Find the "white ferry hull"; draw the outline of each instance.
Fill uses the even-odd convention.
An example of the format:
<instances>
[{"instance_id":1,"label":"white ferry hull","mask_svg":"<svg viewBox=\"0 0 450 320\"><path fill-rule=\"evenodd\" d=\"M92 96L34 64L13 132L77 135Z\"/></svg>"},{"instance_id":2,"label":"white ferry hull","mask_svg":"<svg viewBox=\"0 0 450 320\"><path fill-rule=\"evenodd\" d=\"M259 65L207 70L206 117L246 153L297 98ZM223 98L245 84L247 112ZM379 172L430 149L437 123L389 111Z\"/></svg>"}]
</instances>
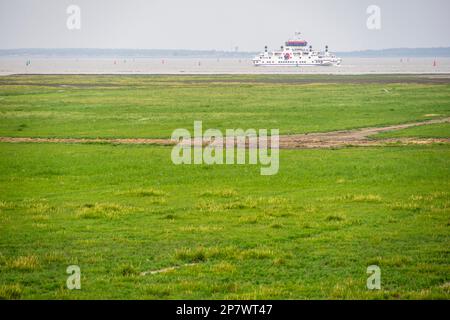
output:
<instances>
[{"instance_id":1,"label":"white ferry hull","mask_svg":"<svg viewBox=\"0 0 450 320\"><path fill-rule=\"evenodd\" d=\"M303 59L285 59L281 60L275 56L275 58L270 56L262 56L257 58L253 59L254 66L273 67L285 66L288 67L303 67L326 66L339 66L342 61L338 58L322 59L318 59L311 63L309 58Z\"/></svg>"},{"instance_id":2,"label":"white ferry hull","mask_svg":"<svg viewBox=\"0 0 450 320\"><path fill-rule=\"evenodd\" d=\"M334 64L330 62L325 62L318 64L306 64L302 63L282 64L276 64L253 62L254 66L259 67L308 67L327 66L338 66L341 64Z\"/></svg>"}]
</instances>

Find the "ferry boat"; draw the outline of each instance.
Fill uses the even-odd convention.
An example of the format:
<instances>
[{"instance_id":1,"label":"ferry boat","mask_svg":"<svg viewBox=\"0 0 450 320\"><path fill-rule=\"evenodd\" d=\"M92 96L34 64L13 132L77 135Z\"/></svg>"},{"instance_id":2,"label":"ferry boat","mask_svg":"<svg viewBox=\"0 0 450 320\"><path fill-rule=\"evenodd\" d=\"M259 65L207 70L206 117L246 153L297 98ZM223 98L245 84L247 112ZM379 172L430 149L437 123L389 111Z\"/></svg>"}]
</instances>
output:
<instances>
[{"instance_id":1,"label":"ferry boat","mask_svg":"<svg viewBox=\"0 0 450 320\"><path fill-rule=\"evenodd\" d=\"M339 66L341 63L341 59L330 53L327 45L324 52L313 50L312 45L308 46L308 42L300 38L300 32L295 34L296 37L285 42L285 46L281 46L280 50L269 52L268 53L267 46L265 46L265 51L254 57L253 62L254 66L298 66L296 67L305 66Z\"/></svg>"}]
</instances>

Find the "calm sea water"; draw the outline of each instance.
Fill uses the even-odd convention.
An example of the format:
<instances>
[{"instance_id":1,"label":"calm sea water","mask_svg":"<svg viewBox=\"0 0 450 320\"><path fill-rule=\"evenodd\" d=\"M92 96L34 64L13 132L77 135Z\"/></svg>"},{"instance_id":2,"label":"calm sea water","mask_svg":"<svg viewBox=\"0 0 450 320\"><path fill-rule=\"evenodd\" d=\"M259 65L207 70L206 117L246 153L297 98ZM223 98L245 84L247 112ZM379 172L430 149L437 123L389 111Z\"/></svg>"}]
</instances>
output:
<instances>
[{"instance_id":1,"label":"calm sea water","mask_svg":"<svg viewBox=\"0 0 450 320\"><path fill-rule=\"evenodd\" d=\"M146 59L142 58L128 59L111 59L107 58L101 59L89 58L85 59L53 58L31 58L28 67L26 64L27 58L0 58L0 75L23 73L58 74L180 74L350 74L373 73L450 73L450 58L411 58L407 59L393 58L344 58L341 66L337 67L254 67L249 59Z\"/></svg>"}]
</instances>

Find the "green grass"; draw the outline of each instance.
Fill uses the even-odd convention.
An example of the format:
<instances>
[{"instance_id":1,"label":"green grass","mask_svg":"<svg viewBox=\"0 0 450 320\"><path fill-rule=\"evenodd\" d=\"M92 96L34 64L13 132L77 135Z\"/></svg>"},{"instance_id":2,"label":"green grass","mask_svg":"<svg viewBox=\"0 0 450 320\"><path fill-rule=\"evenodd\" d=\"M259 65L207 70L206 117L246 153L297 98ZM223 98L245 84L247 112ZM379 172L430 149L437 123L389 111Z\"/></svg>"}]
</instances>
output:
<instances>
[{"instance_id":1,"label":"green grass","mask_svg":"<svg viewBox=\"0 0 450 320\"><path fill-rule=\"evenodd\" d=\"M174 166L170 160L170 147L43 144L13 144L1 143L0 180L1 191L0 216L0 295L5 298L136 298L289 298L449 298L450 252L450 146L434 146L367 148L350 148L338 150L282 150L280 172L274 176L260 176L258 166L242 165L207 166ZM82 290L69 291L65 288L66 268L73 263L79 265L82 272ZM374 292L366 290L366 266L378 264L382 271L382 290ZM141 276L141 272L174 267L178 268L160 273Z\"/></svg>"},{"instance_id":2,"label":"green grass","mask_svg":"<svg viewBox=\"0 0 450 320\"><path fill-rule=\"evenodd\" d=\"M326 131L392 124L433 118L428 114L450 115L450 84L398 83L386 76L370 76L375 83L366 83L369 79L365 76L334 77L336 83L319 83L325 77L301 76L155 76L23 76L0 77L0 136L73 137L169 137L175 128L192 128L194 120L202 120L205 127L223 129L230 128L279 128L281 134ZM382 83L387 80L395 82Z\"/></svg>"},{"instance_id":3,"label":"green grass","mask_svg":"<svg viewBox=\"0 0 450 320\"><path fill-rule=\"evenodd\" d=\"M395 146L317 150L281 150L279 174L261 177L259 165L173 165L170 159L171 148L149 145L0 143L0 299L76 299L99 298L130 299L303 299L322 298L343 299L450 299L450 145ZM418 82L414 76L234 76L0 76L0 136L87 137L168 137L176 127L192 128L193 120L203 120L204 128L279 128L281 133L293 133L335 130L397 123L450 116L450 85ZM382 291L369 291L366 287L366 267L373 264L381 266ZM78 265L81 269L81 290L67 290L68 265ZM427 130L448 136L446 124L412 129L414 135Z\"/></svg>"},{"instance_id":4,"label":"green grass","mask_svg":"<svg viewBox=\"0 0 450 320\"><path fill-rule=\"evenodd\" d=\"M380 139L391 138L404 138L402 137L411 138L415 137L420 138L450 138L450 123L442 123L440 124L434 124L423 126L413 127L401 130L388 132L379 134L372 136L372 138Z\"/></svg>"}]
</instances>

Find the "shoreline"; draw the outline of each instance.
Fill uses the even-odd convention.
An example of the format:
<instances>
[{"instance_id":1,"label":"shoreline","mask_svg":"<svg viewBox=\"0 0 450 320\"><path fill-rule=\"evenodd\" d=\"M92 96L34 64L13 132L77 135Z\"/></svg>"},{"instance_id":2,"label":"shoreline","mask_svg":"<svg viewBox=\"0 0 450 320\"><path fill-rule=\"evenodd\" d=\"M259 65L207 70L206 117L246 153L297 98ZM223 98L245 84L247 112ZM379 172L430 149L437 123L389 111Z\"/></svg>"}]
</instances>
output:
<instances>
[{"instance_id":1,"label":"shoreline","mask_svg":"<svg viewBox=\"0 0 450 320\"><path fill-rule=\"evenodd\" d=\"M69 79L92 79L106 77L116 78L127 77L130 79L147 78L172 78L177 81L185 82L189 82L193 84L212 83L226 83L238 81L242 83L255 84L303 85L312 84L381 84L383 85L399 83L432 84L440 84L445 85L450 84L450 73L375 73L345 74L324 74L314 73L310 74L302 73L291 74L275 73L266 74L256 73L236 73L232 74L228 73L205 73L201 74L197 73L186 73L172 74L156 73L152 74L136 73L17 73L15 74L0 74L0 86L22 85L39 86L49 86L49 84L44 84L38 80L52 77L55 78L65 78L69 80L69 83L53 84L50 86L63 87L84 87L87 85L78 81L74 82ZM97 86L110 86L111 84L102 83ZM22 83L19 79L29 79L26 83ZM89 85L94 86L91 82Z\"/></svg>"}]
</instances>

